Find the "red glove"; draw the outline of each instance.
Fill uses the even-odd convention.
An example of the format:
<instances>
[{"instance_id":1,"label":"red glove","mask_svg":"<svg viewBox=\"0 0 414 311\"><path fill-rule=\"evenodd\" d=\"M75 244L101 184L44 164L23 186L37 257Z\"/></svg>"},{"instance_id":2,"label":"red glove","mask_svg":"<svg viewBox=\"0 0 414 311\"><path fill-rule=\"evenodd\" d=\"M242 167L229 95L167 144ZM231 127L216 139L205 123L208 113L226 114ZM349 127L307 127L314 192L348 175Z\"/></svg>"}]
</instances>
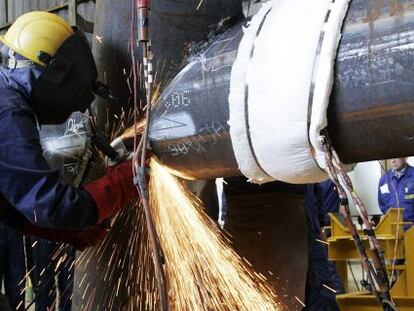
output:
<instances>
[{"instance_id":1,"label":"red glove","mask_svg":"<svg viewBox=\"0 0 414 311\"><path fill-rule=\"evenodd\" d=\"M99 224L95 226L88 229L87 230L80 233L74 237L72 245L74 245L78 250L82 251L88 247L97 245L99 243L104 240L109 231L109 227L106 226L102 224Z\"/></svg>"},{"instance_id":2,"label":"red glove","mask_svg":"<svg viewBox=\"0 0 414 311\"><path fill-rule=\"evenodd\" d=\"M98 224L116 213L124 207L134 199L138 197L138 192L133 183L132 162L128 161L110 168L105 176L84 186L84 188L91 196L95 202L98 209Z\"/></svg>"},{"instance_id":3,"label":"red glove","mask_svg":"<svg viewBox=\"0 0 414 311\"><path fill-rule=\"evenodd\" d=\"M104 239L108 232L108 227L100 224L90 228L84 231L72 230L63 230L53 229L38 227L27 221L25 221L23 229L23 233L26 235L30 235L35 236L46 239L50 241L58 242L62 242L70 244L77 249L82 251L86 248L97 244Z\"/></svg>"}]
</instances>

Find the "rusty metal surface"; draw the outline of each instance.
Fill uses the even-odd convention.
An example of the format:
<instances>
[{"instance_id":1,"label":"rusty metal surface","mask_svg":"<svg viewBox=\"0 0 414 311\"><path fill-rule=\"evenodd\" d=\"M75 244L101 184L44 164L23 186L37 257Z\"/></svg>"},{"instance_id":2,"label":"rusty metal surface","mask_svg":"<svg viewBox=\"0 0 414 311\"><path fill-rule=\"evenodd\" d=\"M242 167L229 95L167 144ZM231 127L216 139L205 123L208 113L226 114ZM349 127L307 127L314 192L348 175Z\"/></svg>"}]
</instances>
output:
<instances>
[{"instance_id":1,"label":"rusty metal surface","mask_svg":"<svg viewBox=\"0 0 414 311\"><path fill-rule=\"evenodd\" d=\"M392 1L368 0L353 0L345 24L336 64L336 77L333 94L328 116L329 124L328 129L336 149L342 160L348 163L387 158L414 155L414 1L410 0Z\"/></svg>"}]
</instances>

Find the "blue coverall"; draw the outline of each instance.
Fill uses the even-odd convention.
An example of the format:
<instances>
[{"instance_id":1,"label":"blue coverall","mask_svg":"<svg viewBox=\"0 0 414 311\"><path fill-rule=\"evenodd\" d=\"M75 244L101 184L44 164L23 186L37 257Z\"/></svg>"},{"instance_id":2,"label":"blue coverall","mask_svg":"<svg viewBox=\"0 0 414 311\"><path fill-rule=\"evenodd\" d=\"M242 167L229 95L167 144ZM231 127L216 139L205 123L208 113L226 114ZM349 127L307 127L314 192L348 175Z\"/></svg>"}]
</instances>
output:
<instances>
[{"instance_id":1,"label":"blue coverall","mask_svg":"<svg viewBox=\"0 0 414 311\"><path fill-rule=\"evenodd\" d=\"M305 291L305 310L310 311L340 311L336 302L335 295L345 292L340 279L336 272L335 264L328 261L327 246L319 241L320 237L320 229L324 226L329 225L329 218L328 213L337 213L339 209L340 200L332 182L328 180L318 184L307 185L305 193L305 205L308 227L308 268ZM335 294L323 284L335 290Z\"/></svg>"},{"instance_id":2,"label":"blue coverall","mask_svg":"<svg viewBox=\"0 0 414 311\"><path fill-rule=\"evenodd\" d=\"M43 152L40 142L36 118L33 110L30 106L31 102L30 94L34 82L41 72L38 68L28 67L12 70L0 68L0 210L0 220L5 224L20 227L23 217L39 226L53 228L83 228L96 223L98 215L95 203L89 194L84 190L63 183L60 178L58 170L51 170L43 156Z\"/></svg>"},{"instance_id":3,"label":"blue coverall","mask_svg":"<svg viewBox=\"0 0 414 311\"><path fill-rule=\"evenodd\" d=\"M11 70L0 68L0 224L4 227L22 230L23 220L26 219L37 226L53 228L83 228L96 223L98 216L96 205L92 198L85 190L76 188L65 184L61 180L58 171L50 169L44 157L39 137L38 126L34 111L31 107L31 91L34 83L40 74L40 69L32 67ZM51 260L48 255L42 260Z\"/></svg>"},{"instance_id":4,"label":"blue coverall","mask_svg":"<svg viewBox=\"0 0 414 311\"><path fill-rule=\"evenodd\" d=\"M403 217L404 221L409 221L414 222L414 167L407 164L405 170L399 178L393 170L388 171L380 178L378 190L378 201L380 209L384 214L392 207L397 207L404 208Z\"/></svg>"}]
</instances>

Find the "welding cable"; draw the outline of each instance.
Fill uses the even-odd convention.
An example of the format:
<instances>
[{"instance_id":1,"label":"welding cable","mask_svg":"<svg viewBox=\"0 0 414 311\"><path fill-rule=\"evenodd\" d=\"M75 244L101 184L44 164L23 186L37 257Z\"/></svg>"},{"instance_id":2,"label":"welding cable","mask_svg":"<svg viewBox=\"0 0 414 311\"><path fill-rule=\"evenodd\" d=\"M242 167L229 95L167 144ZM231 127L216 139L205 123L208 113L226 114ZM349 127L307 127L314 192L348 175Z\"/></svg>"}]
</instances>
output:
<instances>
[{"instance_id":1,"label":"welding cable","mask_svg":"<svg viewBox=\"0 0 414 311\"><path fill-rule=\"evenodd\" d=\"M362 259L362 265L367 274L370 284L372 284L373 292L379 301L381 301L381 297L376 288L373 279L375 279L376 284L380 287L379 291L384 291L383 283L383 279L377 274L379 274L377 269L374 269L367 256L366 251L355 225L352 221L347 197L346 193L341 184L339 183L338 174L336 170L340 167L333 160L332 150L326 153L326 160L329 173L330 176L336 186L341 198L341 202L340 213L344 216L346 223L349 228L355 243L358 251ZM326 146L326 143L323 144Z\"/></svg>"},{"instance_id":2,"label":"welding cable","mask_svg":"<svg viewBox=\"0 0 414 311\"><path fill-rule=\"evenodd\" d=\"M352 222L348 204L341 206L341 211L351 232L358 250L362 259L362 264L372 288L373 292L383 307L389 309L389 304L384 307L383 300L392 301L389 292L389 287L388 276L385 269L385 261L374 233L369 223L364 222L364 230L367 236L373 256L374 268L369 260L364 247L355 226ZM361 219L367 220L367 214L364 206L359 198L353 190L352 183L343 169L339 159L328 140L323 143L327 150L325 154L330 177L334 181L341 196L346 198L346 193L338 181L338 175L340 175L347 189L352 193L352 197L360 213ZM376 283L378 287L378 290L375 285Z\"/></svg>"},{"instance_id":3,"label":"welding cable","mask_svg":"<svg viewBox=\"0 0 414 311\"><path fill-rule=\"evenodd\" d=\"M349 203L346 192L339 181L337 174L335 173L335 169L331 159L331 155L329 153L325 154L328 171L328 175L334 184L339 194L340 200L340 214L344 217L346 225L349 229L352 236L358 252L359 252L361 259L361 263L364 269L371 278L371 273L375 272L370 264L369 260L364 247L361 239L359 235L356 227L352 221L349 207Z\"/></svg>"},{"instance_id":4,"label":"welding cable","mask_svg":"<svg viewBox=\"0 0 414 311\"><path fill-rule=\"evenodd\" d=\"M336 152L333 148L328 135L325 130L321 137L321 143L324 148L325 160L328 174L330 178L335 185L339 194L341 201L340 208L340 212L344 217L362 261L362 265L366 273L373 292L379 302L384 310L397 310L390 293L390 285L386 268L385 258L371 224L368 219L368 214L362 201L354 190L352 182L345 170ZM339 181L339 176L347 190L351 193L351 197L363 222L363 230L367 237L370 249L373 255L372 260L373 264L370 262L361 238L355 225L352 220L349 205L347 193Z\"/></svg>"},{"instance_id":5,"label":"welding cable","mask_svg":"<svg viewBox=\"0 0 414 311\"><path fill-rule=\"evenodd\" d=\"M382 291L389 294L390 285L386 268L385 256L382 250L376 237L375 232L370 221L364 204L360 198L354 190L351 179L344 169L340 160L337 154L333 148L332 153L334 158L334 162L337 163L341 177L348 191L349 191L360 216L363 222L363 230L367 237L369 242L370 248L374 255L372 258L376 272L381 281L378 285L382 286ZM390 299L391 297L386 298Z\"/></svg>"},{"instance_id":6,"label":"welding cable","mask_svg":"<svg viewBox=\"0 0 414 311\"><path fill-rule=\"evenodd\" d=\"M375 270L372 266L370 262L361 238L355 225L352 221L351 215L349 207L349 203L346 192L339 181L338 175L335 170L335 164L333 163L331 150L328 149L325 141L322 141L322 145L326 148L325 156L328 174L330 178L334 184L338 192L340 199L340 212L343 216L352 236L358 252L361 258L361 263L364 270L367 274L368 280L371 285L372 291L378 301L382 304L382 297L375 287L374 279L377 284L381 284L381 279L378 278Z\"/></svg>"},{"instance_id":7,"label":"welding cable","mask_svg":"<svg viewBox=\"0 0 414 311\"><path fill-rule=\"evenodd\" d=\"M151 114L151 104L153 77L152 72L152 55L149 32L149 24L150 4L150 0L132 0L133 6L132 14L133 16L131 24L131 52L133 59L134 91L134 152L133 163L134 181L141 198L141 203L143 208L147 226L148 234L153 253L153 258L155 274L160 301L160 309L163 311L169 311L169 305L167 285L163 264L165 263L158 237L149 206L148 181L149 177L148 152L148 137ZM138 16L138 41L142 44L143 50L143 58L146 100L146 121L144 130L139 145L137 145L137 135L136 131L138 116L137 75L134 53L134 29L135 11Z\"/></svg>"},{"instance_id":8,"label":"welding cable","mask_svg":"<svg viewBox=\"0 0 414 311\"><path fill-rule=\"evenodd\" d=\"M393 258L390 276L388 277L392 280L390 281L392 282L395 276L393 275L396 273L395 268L395 264L397 260L398 240L399 242L398 236L399 238L400 228L401 224L399 223L396 224L395 236L395 240L393 254ZM399 208L397 211L397 219L400 219L401 215L400 216L401 211Z\"/></svg>"}]
</instances>

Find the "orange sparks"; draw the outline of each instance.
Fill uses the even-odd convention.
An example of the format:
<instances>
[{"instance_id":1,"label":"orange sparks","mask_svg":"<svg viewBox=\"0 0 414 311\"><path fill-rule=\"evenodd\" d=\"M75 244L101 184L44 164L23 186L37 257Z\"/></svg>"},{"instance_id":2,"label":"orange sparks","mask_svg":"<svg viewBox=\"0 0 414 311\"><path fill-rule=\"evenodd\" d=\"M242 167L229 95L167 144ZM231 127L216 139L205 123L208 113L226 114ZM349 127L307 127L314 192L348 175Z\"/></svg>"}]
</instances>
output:
<instances>
[{"instance_id":1,"label":"orange sparks","mask_svg":"<svg viewBox=\"0 0 414 311\"><path fill-rule=\"evenodd\" d=\"M166 258L166 268L171 306L175 310L281 310L282 306L275 301L275 296L266 284L265 279L256 274L231 247L229 242L224 236L217 225L206 216L201 210L201 201L187 190L184 185L153 159L151 165L150 194L150 204L162 247Z\"/></svg>"}]
</instances>

